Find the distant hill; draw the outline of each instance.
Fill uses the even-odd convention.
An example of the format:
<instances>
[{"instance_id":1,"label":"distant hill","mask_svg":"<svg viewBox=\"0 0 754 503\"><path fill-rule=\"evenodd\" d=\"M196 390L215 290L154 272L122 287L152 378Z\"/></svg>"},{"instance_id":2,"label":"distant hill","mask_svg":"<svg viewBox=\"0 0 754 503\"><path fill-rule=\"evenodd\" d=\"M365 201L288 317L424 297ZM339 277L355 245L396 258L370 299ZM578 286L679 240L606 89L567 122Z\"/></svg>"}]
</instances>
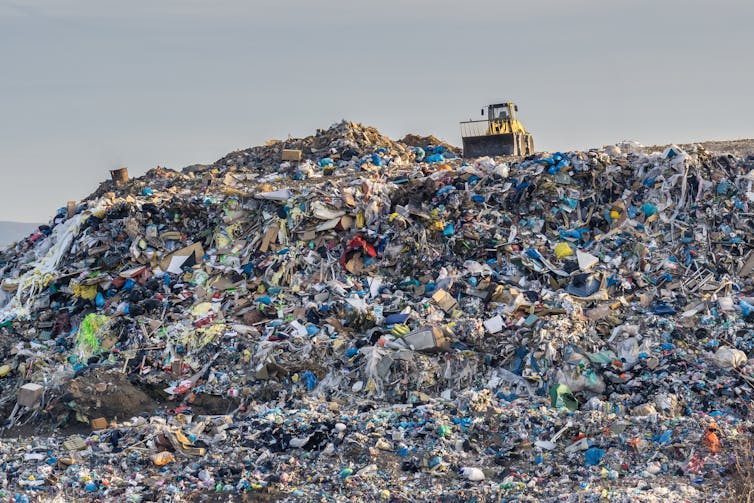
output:
<instances>
[{"instance_id":1,"label":"distant hill","mask_svg":"<svg viewBox=\"0 0 754 503\"><path fill-rule=\"evenodd\" d=\"M6 221L0 221L0 247L4 247L13 242L25 237L37 228L41 224L35 223L10 222Z\"/></svg>"}]
</instances>

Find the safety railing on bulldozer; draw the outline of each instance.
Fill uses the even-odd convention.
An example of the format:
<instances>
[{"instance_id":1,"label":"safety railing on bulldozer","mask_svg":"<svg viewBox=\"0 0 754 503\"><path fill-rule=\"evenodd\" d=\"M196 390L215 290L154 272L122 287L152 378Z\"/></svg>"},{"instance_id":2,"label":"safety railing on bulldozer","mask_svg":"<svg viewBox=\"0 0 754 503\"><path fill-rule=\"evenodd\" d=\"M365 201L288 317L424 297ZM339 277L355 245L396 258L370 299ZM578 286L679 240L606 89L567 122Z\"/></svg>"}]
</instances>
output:
<instances>
[{"instance_id":1,"label":"safety railing on bulldozer","mask_svg":"<svg viewBox=\"0 0 754 503\"><path fill-rule=\"evenodd\" d=\"M461 137L464 138L479 136L484 136L488 135L489 131L489 120L476 120L474 121L465 121L460 123L461 133Z\"/></svg>"}]
</instances>

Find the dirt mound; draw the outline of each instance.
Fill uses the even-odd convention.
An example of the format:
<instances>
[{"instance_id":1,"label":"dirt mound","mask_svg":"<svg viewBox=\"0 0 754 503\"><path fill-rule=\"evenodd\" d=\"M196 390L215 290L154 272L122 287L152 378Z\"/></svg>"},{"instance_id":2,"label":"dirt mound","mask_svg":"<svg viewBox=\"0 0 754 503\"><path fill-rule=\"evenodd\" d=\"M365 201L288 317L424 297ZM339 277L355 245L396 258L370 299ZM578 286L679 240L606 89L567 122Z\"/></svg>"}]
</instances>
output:
<instances>
[{"instance_id":1,"label":"dirt mound","mask_svg":"<svg viewBox=\"0 0 754 503\"><path fill-rule=\"evenodd\" d=\"M109 420L114 419L126 419L154 409L158 404L143 391L129 381L128 376L117 369L103 369L99 368L72 380L66 388L63 402L79 415L79 419L103 417Z\"/></svg>"}]
</instances>

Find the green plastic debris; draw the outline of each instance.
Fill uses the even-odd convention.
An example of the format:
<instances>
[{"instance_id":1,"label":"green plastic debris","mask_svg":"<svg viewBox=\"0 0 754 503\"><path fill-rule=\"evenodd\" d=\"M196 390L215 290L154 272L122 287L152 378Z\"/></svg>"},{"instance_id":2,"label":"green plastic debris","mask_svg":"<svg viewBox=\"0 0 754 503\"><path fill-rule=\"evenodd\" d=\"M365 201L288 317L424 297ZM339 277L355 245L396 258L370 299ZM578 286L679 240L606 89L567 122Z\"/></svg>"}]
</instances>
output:
<instances>
[{"instance_id":1,"label":"green plastic debris","mask_svg":"<svg viewBox=\"0 0 754 503\"><path fill-rule=\"evenodd\" d=\"M574 411L578 409L578 401L567 386L563 384L552 385L550 390L551 404L553 407L560 408L566 408L571 411Z\"/></svg>"},{"instance_id":2,"label":"green plastic debris","mask_svg":"<svg viewBox=\"0 0 754 503\"><path fill-rule=\"evenodd\" d=\"M108 316L91 313L83 319L79 328L76 342L80 352L84 355L93 355L101 349L101 337L109 321Z\"/></svg>"},{"instance_id":3,"label":"green plastic debris","mask_svg":"<svg viewBox=\"0 0 754 503\"><path fill-rule=\"evenodd\" d=\"M609 350L604 350L599 352L586 354L591 363L606 365L610 364L614 360L618 359L617 355L613 351Z\"/></svg>"}]
</instances>

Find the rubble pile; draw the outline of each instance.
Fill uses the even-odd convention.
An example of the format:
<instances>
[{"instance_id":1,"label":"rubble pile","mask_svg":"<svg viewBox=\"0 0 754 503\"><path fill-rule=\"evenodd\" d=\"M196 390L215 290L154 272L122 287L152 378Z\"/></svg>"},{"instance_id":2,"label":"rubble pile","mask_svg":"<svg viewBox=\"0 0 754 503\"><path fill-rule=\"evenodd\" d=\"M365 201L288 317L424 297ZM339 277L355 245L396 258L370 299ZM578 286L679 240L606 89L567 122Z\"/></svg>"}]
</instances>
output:
<instances>
[{"instance_id":1,"label":"rubble pile","mask_svg":"<svg viewBox=\"0 0 754 503\"><path fill-rule=\"evenodd\" d=\"M212 164L175 171L159 167L136 179L104 182L89 198L62 208L49 224L0 253L0 333L1 501L210 501L213 497L286 500L487 501L710 501L728 495L736 449L752 432L749 404L754 386L752 251L754 158L710 154L701 147L650 152L613 146L581 152L538 154L525 159L459 159L458 151L428 136L392 141L371 128L344 121L309 138L234 152Z\"/></svg>"},{"instance_id":2,"label":"rubble pile","mask_svg":"<svg viewBox=\"0 0 754 503\"><path fill-rule=\"evenodd\" d=\"M284 150L291 149L300 150L303 164L298 166L300 171L306 172L311 168L310 163L325 167L332 165L337 161L347 162L359 158L361 163L368 162L397 161L405 163L414 158L415 148L430 148L430 153L449 153L451 157L458 157L460 150L431 136L407 135L399 141L395 141L383 135L375 128L348 121L342 121L325 130L319 129L316 134L302 139L292 138L285 140L270 140L265 145L234 152L217 161L216 165L254 168L256 174L261 170L269 172L281 173L290 168L290 163L280 162ZM295 169L291 174L296 177ZM379 154L379 158L371 154ZM200 169L206 166L198 165Z\"/></svg>"}]
</instances>

